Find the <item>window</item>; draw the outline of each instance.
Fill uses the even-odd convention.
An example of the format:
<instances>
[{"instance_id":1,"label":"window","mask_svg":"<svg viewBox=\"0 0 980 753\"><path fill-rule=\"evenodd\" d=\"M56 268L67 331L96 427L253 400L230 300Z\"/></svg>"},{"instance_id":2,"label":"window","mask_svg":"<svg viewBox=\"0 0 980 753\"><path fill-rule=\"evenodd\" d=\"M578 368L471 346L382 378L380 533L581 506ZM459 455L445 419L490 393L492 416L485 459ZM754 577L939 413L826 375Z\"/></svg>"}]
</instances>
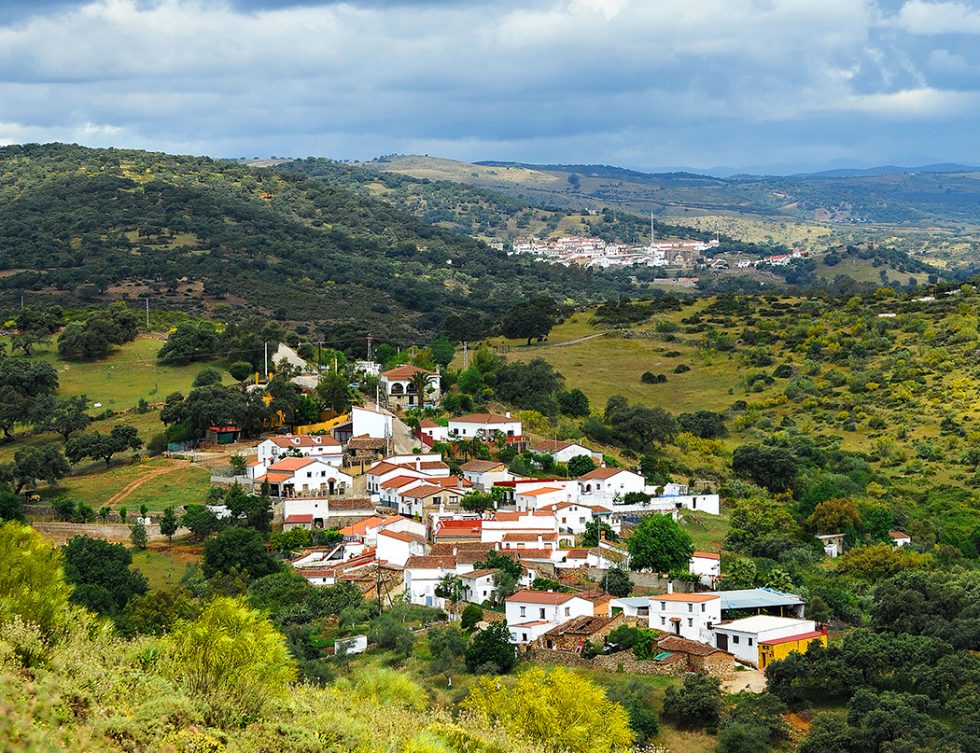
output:
<instances>
[{"instance_id":1,"label":"window","mask_svg":"<svg viewBox=\"0 0 980 753\"><path fill-rule=\"evenodd\" d=\"M665 616L661 616L660 618L661 622L661 625L665 625L666 623L666 618Z\"/></svg>"},{"instance_id":2,"label":"window","mask_svg":"<svg viewBox=\"0 0 980 753\"><path fill-rule=\"evenodd\" d=\"M693 618L688 618L687 622L689 627L693 627Z\"/></svg>"},{"instance_id":3,"label":"window","mask_svg":"<svg viewBox=\"0 0 980 753\"><path fill-rule=\"evenodd\" d=\"M564 613L566 617L570 616L570 609L569 607L565 607L564 609Z\"/></svg>"},{"instance_id":4,"label":"window","mask_svg":"<svg viewBox=\"0 0 980 753\"><path fill-rule=\"evenodd\" d=\"M520 617L525 617L526 615L526 607L522 606L520 608Z\"/></svg>"},{"instance_id":5,"label":"window","mask_svg":"<svg viewBox=\"0 0 980 753\"><path fill-rule=\"evenodd\" d=\"M738 636L732 636L732 643L736 645L740 643L740 637Z\"/></svg>"},{"instance_id":6,"label":"window","mask_svg":"<svg viewBox=\"0 0 980 753\"><path fill-rule=\"evenodd\" d=\"M690 603L686 606L688 606L688 609L689 613L693 612L693 604Z\"/></svg>"},{"instance_id":7,"label":"window","mask_svg":"<svg viewBox=\"0 0 980 753\"><path fill-rule=\"evenodd\" d=\"M545 619L546 613L546 612L545 608L539 608L539 615L540 619Z\"/></svg>"},{"instance_id":8,"label":"window","mask_svg":"<svg viewBox=\"0 0 980 753\"><path fill-rule=\"evenodd\" d=\"M703 604L701 606L701 611L703 614L706 610L706 606L707 605Z\"/></svg>"},{"instance_id":9,"label":"window","mask_svg":"<svg viewBox=\"0 0 980 753\"><path fill-rule=\"evenodd\" d=\"M661 601L661 607L662 611L665 611L666 609L666 602Z\"/></svg>"},{"instance_id":10,"label":"window","mask_svg":"<svg viewBox=\"0 0 980 753\"><path fill-rule=\"evenodd\" d=\"M752 638L748 638L747 641L749 647L750 645L750 648L753 644L753 640Z\"/></svg>"}]
</instances>

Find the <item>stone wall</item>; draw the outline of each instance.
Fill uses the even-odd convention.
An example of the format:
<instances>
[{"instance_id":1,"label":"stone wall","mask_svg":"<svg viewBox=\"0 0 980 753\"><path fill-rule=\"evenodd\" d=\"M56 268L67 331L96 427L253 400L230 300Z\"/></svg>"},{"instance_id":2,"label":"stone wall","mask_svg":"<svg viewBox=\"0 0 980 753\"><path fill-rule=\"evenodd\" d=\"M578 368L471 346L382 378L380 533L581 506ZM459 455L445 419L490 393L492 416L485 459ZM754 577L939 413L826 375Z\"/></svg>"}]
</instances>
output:
<instances>
[{"instance_id":1,"label":"stone wall","mask_svg":"<svg viewBox=\"0 0 980 753\"><path fill-rule=\"evenodd\" d=\"M33 527L59 545L65 543L74 536L83 535L112 542L129 542L131 533L130 525L126 524L97 523L81 524L66 522L32 522ZM160 533L159 526L154 523L146 527L148 541L162 540L167 538Z\"/></svg>"},{"instance_id":2,"label":"stone wall","mask_svg":"<svg viewBox=\"0 0 980 753\"><path fill-rule=\"evenodd\" d=\"M631 651L622 651L615 654L597 656L592 659L585 659L575 653L562 651L552 651L527 647L522 652L523 657L536 661L572 667L583 667L612 672L652 675L680 675L689 672L685 654L672 654L663 661L643 660L637 659Z\"/></svg>"}]
</instances>

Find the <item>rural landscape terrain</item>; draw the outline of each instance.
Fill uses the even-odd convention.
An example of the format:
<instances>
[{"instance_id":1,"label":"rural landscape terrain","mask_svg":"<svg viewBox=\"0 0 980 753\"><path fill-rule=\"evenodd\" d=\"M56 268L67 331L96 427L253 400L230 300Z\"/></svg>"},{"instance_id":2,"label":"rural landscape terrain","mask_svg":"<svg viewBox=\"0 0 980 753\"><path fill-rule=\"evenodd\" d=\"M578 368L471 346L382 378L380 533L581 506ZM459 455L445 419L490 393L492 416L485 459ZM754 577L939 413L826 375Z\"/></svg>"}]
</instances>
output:
<instances>
[{"instance_id":1,"label":"rural landscape terrain","mask_svg":"<svg viewBox=\"0 0 980 753\"><path fill-rule=\"evenodd\" d=\"M232 161L56 144L0 148L0 295L4 320L0 366L0 563L0 740L9 751L344 751L613 753L617 751L977 752L980 633L980 295L976 174L966 168L762 178L653 175L593 166L533 166L394 156L357 164L323 159ZM692 266L589 267L512 253L516 239L570 236L643 249L657 240L705 246ZM766 639L762 623L785 631Z\"/></svg>"}]
</instances>

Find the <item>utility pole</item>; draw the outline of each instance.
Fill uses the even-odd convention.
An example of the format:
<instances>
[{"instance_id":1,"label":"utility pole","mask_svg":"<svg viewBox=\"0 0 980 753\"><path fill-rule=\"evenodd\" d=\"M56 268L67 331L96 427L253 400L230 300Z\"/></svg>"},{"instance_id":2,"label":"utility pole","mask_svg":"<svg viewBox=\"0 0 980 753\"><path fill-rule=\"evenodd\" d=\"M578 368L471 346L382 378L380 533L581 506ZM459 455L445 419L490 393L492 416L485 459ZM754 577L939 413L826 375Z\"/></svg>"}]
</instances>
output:
<instances>
[{"instance_id":1,"label":"utility pole","mask_svg":"<svg viewBox=\"0 0 980 753\"><path fill-rule=\"evenodd\" d=\"M20 310L23 311L25 306L24 305L24 295L22 294L20 298Z\"/></svg>"},{"instance_id":2,"label":"utility pole","mask_svg":"<svg viewBox=\"0 0 980 753\"><path fill-rule=\"evenodd\" d=\"M145 300L146 322L146 327L148 331L150 326L149 311L149 299L148 296Z\"/></svg>"},{"instance_id":3,"label":"utility pole","mask_svg":"<svg viewBox=\"0 0 980 753\"><path fill-rule=\"evenodd\" d=\"M465 371L468 367L468 352L467 343L465 340L463 343L463 368Z\"/></svg>"},{"instance_id":4,"label":"utility pole","mask_svg":"<svg viewBox=\"0 0 980 753\"><path fill-rule=\"evenodd\" d=\"M317 382L319 385L321 372L322 354L322 341L317 341L317 364L316 362L317 369Z\"/></svg>"},{"instance_id":5,"label":"utility pole","mask_svg":"<svg viewBox=\"0 0 980 753\"><path fill-rule=\"evenodd\" d=\"M268 383L268 345L267 340L264 344L264 369L265 379Z\"/></svg>"}]
</instances>

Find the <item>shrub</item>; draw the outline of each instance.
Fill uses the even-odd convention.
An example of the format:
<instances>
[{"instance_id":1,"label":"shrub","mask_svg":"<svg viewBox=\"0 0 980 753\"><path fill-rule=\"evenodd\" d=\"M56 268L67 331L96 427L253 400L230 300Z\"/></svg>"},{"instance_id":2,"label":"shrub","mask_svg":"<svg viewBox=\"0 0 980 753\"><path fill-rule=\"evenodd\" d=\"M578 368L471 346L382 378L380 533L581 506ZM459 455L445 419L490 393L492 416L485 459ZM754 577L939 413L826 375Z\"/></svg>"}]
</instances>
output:
<instances>
[{"instance_id":1,"label":"shrub","mask_svg":"<svg viewBox=\"0 0 980 753\"><path fill-rule=\"evenodd\" d=\"M684 364L678 364L673 371L675 374L679 374L688 372L692 369L688 365Z\"/></svg>"},{"instance_id":2,"label":"shrub","mask_svg":"<svg viewBox=\"0 0 980 753\"><path fill-rule=\"evenodd\" d=\"M475 604L469 604L462 610L460 621L462 629L471 630L483 619L484 613L482 608Z\"/></svg>"}]
</instances>

